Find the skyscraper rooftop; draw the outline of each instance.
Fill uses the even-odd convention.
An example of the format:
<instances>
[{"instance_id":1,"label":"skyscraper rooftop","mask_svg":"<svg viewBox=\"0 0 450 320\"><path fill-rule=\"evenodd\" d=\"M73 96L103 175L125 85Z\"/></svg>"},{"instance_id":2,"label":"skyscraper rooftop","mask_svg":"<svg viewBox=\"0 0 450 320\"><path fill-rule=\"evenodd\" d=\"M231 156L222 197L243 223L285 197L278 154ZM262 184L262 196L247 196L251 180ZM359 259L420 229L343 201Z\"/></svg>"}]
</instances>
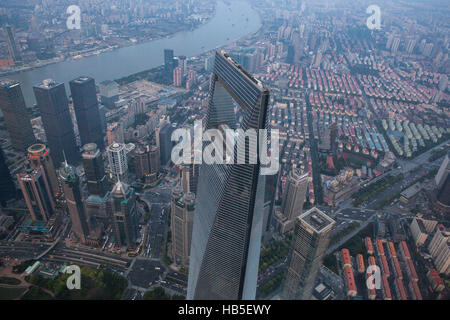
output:
<instances>
[{"instance_id":1,"label":"skyscraper rooftop","mask_svg":"<svg viewBox=\"0 0 450 320\"><path fill-rule=\"evenodd\" d=\"M319 233L324 232L331 228L335 221L319 209L315 207L302 214L299 218L299 219L312 228L315 232Z\"/></svg>"}]
</instances>

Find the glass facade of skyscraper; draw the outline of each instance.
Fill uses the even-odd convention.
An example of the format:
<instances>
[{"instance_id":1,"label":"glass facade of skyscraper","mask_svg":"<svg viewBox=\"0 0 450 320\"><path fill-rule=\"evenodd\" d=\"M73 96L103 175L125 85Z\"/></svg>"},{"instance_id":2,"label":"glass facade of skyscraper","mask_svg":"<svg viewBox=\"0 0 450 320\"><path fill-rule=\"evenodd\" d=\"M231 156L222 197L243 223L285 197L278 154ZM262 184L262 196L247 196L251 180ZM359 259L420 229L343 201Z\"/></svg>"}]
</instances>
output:
<instances>
[{"instance_id":1,"label":"glass facade of skyscraper","mask_svg":"<svg viewBox=\"0 0 450 320\"><path fill-rule=\"evenodd\" d=\"M259 174L260 166L259 158L256 164L236 164L232 165L220 164L209 165L205 164L200 167L191 250L187 299L255 299L260 246L264 214L262 208L264 201L264 185ZM232 129L237 129L235 103L241 108L243 119L240 125L241 130L266 128L266 119L269 91L226 54L218 51L215 58L214 75L210 90L210 101L206 121L206 129L217 129L225 125ZM252 149L246 143L245 152L248 161ZM245 139L244 134L237 137L239 145L239 139Z\"/></svg>"}]
</instances>

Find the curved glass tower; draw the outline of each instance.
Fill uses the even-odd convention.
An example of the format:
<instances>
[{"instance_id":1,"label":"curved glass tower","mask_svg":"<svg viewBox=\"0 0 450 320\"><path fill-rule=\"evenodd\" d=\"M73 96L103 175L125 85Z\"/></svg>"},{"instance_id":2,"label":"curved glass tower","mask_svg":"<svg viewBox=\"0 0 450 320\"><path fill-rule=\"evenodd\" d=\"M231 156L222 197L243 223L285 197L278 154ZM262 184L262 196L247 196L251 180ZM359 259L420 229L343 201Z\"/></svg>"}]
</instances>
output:
<instances>
[{"instance_id":1,"label":"curved glass tower","mask_svg":"<svg viewBox=\"0 0 450 320\"><path fill-rule=\"evenodd\" d=\"M191 247L187 299L255 299L263 219L264 189L264 177L260 175L260 160L258 155L256 164L249 164L253 152L259 148L251 148L245 143L246 160L244 164L237 164L237 155L236 148L241 138L246 139L245 135L238 135L234 155L234 164L203 164L200 168ZM213 76L210 87L210 100L206 120L205 130L228 127L235 130L238 126L236 118L242 118L239 127L244 130L251 129L265 129L267 125L267 108L270 91L254 78L229 56L222 51L216 51ZM235 111L236 104L240 110Z\"/></svg>"}]
</instances>

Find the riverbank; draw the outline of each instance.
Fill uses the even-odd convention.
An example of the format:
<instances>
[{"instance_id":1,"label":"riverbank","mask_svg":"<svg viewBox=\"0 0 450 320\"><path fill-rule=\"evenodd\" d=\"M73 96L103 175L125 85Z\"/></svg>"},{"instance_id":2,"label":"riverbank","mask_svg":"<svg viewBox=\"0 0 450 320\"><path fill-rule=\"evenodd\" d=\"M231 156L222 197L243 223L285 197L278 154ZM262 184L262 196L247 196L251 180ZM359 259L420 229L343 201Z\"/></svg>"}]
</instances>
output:
<instances>
[{"instance_id":1,"label":"riverbank","mask_svg":"<svg viewBox=\"0 0 450 320\"><path fill-rule=\"evenodd\" d=\"M71 59L31 70L9 75L8 77L21 83L24 97L27 105L31 107L36 103L33 91L33 87L44 79L51 78L58 82L66 84L72 80L82 75L94 78L97 84L107 80L120 79L147 70L151 70L164 64L164 49L171 48L176 56L183 55L187 57L198 56L210 51L233 43L249 36L253 36L261 28L261 17L251 6L247 1L237 1L230 2L227 6L222 0L217 2L215 16L207 23L192 31L180 32L167 38L120 48L99 54L77 59Z\"/></svg>"},{"instance_id":2,"label":"riverbank","mask_svg":"<svg viewBox=\"0 0 450 320\"><path fill-rule=\"evenodd\" d=\"M32 65L13 70L2 72L0 70L0 77L6 77L10 75L13 75L31 71L58 63L85 58L93 56L102 54L107 52L149 43L156 41L173 37L180 32L184 32L193 31L209 23L212 18L216 15L218 1L215 1L213 10L210 17L203 21L193 29L176 30L165 35L140 41L136 41L129 44L124 45L120 45L108 46L105 48L95 48L84 51L76 51L68 53L68 56L61 58L55 58L47 60L38 60L39 65Z\"/></svg>"}]
</instances>

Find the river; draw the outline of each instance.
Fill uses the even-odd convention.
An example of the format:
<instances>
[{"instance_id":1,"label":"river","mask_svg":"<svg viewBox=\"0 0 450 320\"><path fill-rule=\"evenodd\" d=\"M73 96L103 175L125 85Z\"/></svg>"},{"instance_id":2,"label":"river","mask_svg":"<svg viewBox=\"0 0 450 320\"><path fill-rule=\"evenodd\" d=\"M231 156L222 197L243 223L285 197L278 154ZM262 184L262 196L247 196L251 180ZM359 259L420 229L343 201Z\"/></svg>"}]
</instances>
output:
<instances>
[{"instance_id":1,"label":"river","mask_svg":"<svg viewBox=\"0 0 450 320\"><path fill-rule=\"evenodd\" d=\"M189 57L194 56L221 46L229 44L247 35L255 32L259 29L261 22L259 15L248 2L237 0L226 2L218 1L215 15L205 24L194 30L179 32L170 37L130 46L75 60L67 60L32 70L6 76L10 78L20 81L27 106L31 107L36 102L31 88L45 79L51 78L58 82L65 82L67 91L69 81L83 75L93 77L97 83L107 80L113 80L162 65L164 61L164 48L173 49L175 56L182 55Z\"/></svg>"}]
</instances>

